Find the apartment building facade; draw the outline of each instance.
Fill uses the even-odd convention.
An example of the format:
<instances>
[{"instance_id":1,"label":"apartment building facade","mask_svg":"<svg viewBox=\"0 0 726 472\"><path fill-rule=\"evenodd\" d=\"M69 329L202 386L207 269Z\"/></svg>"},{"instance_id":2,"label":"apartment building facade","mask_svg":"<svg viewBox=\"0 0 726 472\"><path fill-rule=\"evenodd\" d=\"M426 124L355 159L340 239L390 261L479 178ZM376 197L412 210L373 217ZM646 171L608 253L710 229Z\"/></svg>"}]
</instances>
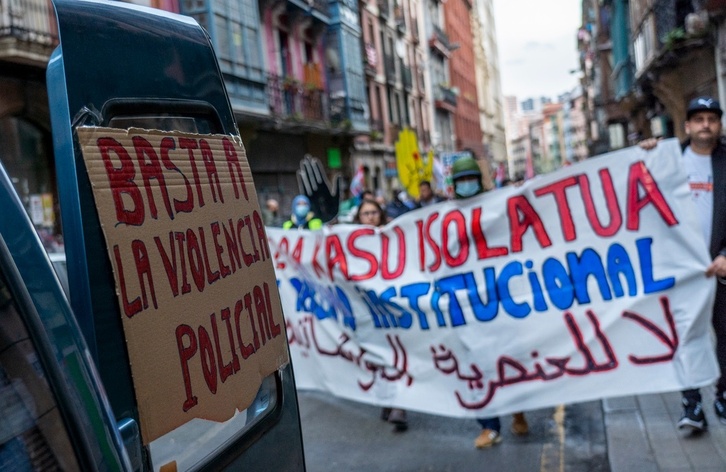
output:
<instances>
[{"instance_id":1,"label":"apartment building facade","mask_svg":"<svg viewBox=\"0 0 726 472\"><path fill-rule=\"evenodd\" d=\"M583 0L583 23L578 37L581 54L581 67L584 93L592 100L593 107L586 109L587 120L596 132L589 141L592 155L635 143L644 138L654 136L685 138L683 123L686 117L686 106L689 100L700 95L710 95L726 100L726 77L724 73L726 60L721 52L726 44L726 2L719 0L703 2L676 0L607 0L599 2Z\"/></svg>"},{"instance_id":2,"label":"apartment building facade","mask_svg":"<svg viewBox=\"0 0 726 472\"><path fill-rule=\"evenodd\" d=\"M261 199L279 198L284 212L297 189L296 172L304 155L319 157L331 176L341 174L349 179L361 165L366 169L366 186L389 193L397 185L396 143L402 130L414 134L420 156L436 156L440 152L470 150L481 159L505 160L501 96L491 0L473 4L465 0L454 0L448 8L441 0L241 0L135 0L129 3L192 16L206 29L213 44ZM51 3L46 0L25 0L9 3L0 12L0 133L4 146L0 158L13 175L27 207L34 209L34 220L49 232L60 232L44 74L50 55L58 40ZM488 160L481 165L486 173L492 168ZM452 40L446 30L456 31Z\"/></svg>"}]
</instances>

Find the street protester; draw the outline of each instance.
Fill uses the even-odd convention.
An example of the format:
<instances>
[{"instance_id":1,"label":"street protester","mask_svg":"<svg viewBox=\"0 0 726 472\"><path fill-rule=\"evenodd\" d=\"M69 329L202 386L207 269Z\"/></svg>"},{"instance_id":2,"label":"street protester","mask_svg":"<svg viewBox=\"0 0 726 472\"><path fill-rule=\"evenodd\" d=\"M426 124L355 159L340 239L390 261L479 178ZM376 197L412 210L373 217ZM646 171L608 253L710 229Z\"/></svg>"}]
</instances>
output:
<instances>
[{"instance_id":1,"label":"street protester","mask_svg":"<svg viewBox=\"0 0 726 472\"><path fill-rule=\"evenodd\" d=\"M410 211L412 208L404 202L404 198L408 198L406 192L397 188L392 191L392 197L387 206L385 207L389 220L395 219L397 217Z\"/></svg>"},{"instance_id":2,"label":"street protester","mask_svg":"<svg viewBox=\"0 0 726 472\"><path fill-rule=\"evenodd\" d=\"M406 190L402 190L398 192L398 198L409 210L413 210L419 208L418 203L410 196Z\"/></svg>"},{"instance_id":3,"label":"street protester","mask_svg":"<svg viewBox=\"0 0 726 472\"><path fill-rule=\"evenodd\" d=\"M688 139L682 143L682 164L687 176L692 199L696 206L703 236L709 249L712 262L704 272L707 277L716 277L717 281L712 281L717 287L712 316L712 322L716 337L716 352L721 374L716 386L716 396L714 404L715 413L721 424L726 424L726 156L726 141L722 135L722 119L723 112L718 101L707 95L690 100L687 108L685 129ZM679 428L696 434L704 432L708 425L702 404L702 398L699 389L687 389L682 392L683 414L678 423ZM641 147L648 150L657 146L657 140L649 139L640 143Z\"/></svg>"},{"instance_id":4,"label":"street protester","mask_svg":"<svg viewBox=\"0 0 726 472\"><path fill-rule=\"evenodd\" d=\"M281 216L279 212L279 203L276 199L270 198L265 201L265 206L261 208L261 212L263 217L263 221L265 226L276 227L281 226Z\"/></svg>"},{"instance_id":5,"label":"street protester","mask_svg":"<svg viewBox=\"0 0 726 472\"><path fill-rule=\"evenodd\" d=\"M386 213L379 203L372 199L363 199L359 205L355 219L355 223L379 227L383 226L387 223ZM390 423L394 424L394 431L399 432L407 431L408 427L406 411L402 409L394 408L383 408L381 412L381 419Z\"/></svg>"},{"instance_id":6,"label":"street protester","mask_svg":"<svg viewBox=\"0 0 726 472\"><path fill-rule=\"evenodd\" d=\"M472 157L463 157L454 162L452 169L452 177L454 188L455 199L458 200L471 197L483 193L484 189L482 183L482 174L478 164ZM501 442L501 422L499 417L478 418L477 421L483 429L475 441L475 448L487 448L492 446ZM529 431L528 424L523 412L513 413L513 419L511 429L512 433L516 435L526 435Z\"/></svg>"},{"instance_id":7,"label":"street protester","mask_svg":"<svg viewBox=\"0 0 726 472\"><path fill-rule=\"evenodd\" d=\"M342 191L342 195L340 201L338 209L337 222L342 223L349 223L353 220L358 202L357 197L352 194L349 188L345 186Z\"/></svg>"},{"instance_id":8,"label":"street protester","mask_svg":"<svg viewBox=\"0 0 726 472\"><path fill-rule=\"evenodd\" d=\"M382 209L386 208L387 203L386 199L384 195L380 190L374 199L379 205Z\"/></svg>"},{"instance_id":9,"label":"street protester","mask_svg":"<svg viewBox=\"0 0 726 472\"><path fill-rule=\"evenodd\" d=\"M427 180L422 180L419 185L419 196L417 202L418 207L423 207L438 203L443 200L437 196L432 189L431 182Z\"/></svg>"},{"instance_id":10,"label":"street protester","mask_svg":"<svg viewBox=\"0 0 726 472\"><path fill-rule=\"evenodd\" d=\"M292 206L292 213L290 219L282 224L283 229L289 229L294 228L314 230L322 228L323 224L321 219L316 216L311 210L311 206L309 198L304 195L298 195L293 199Z\"/></svg>"}]
</instances>

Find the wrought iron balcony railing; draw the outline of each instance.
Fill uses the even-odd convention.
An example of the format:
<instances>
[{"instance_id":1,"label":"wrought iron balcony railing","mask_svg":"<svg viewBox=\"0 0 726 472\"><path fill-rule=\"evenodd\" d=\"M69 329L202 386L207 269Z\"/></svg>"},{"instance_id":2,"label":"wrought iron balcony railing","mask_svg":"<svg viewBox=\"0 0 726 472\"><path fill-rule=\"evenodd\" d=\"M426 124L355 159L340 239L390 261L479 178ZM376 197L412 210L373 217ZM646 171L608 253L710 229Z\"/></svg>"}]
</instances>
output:
<instances>
[{"instance_id":1,"label":"wrought iron balcony railing","mask_svg":"<svg viewBox=\"0 0 726 472\"><path fill-rule=\"evenodd\" d=\"M371 119L369 123L371 130L372 131L383 132L384 128L384 124L383 120L377 119Z\"/></svg>"},{"instance_id":2,"label":"wrought iron balcony railing","mask_svg":"<svg viewBox=\"0 0 726 472\"><path fill-rule=\"evenodd\" d=\"M405 34L406 26L405 24L404 11L400 4L396 4L394 8L394 16L397 29L400 34Z\"/></svg>"},{"instance_id":3,"label":"wrought iron balcony railing","mask_svg":"<svg viewBox=\"0 0 726 472\"><path fill-rule=\"evenodd\" d=\"M410 21L411 36L414 43L417 44L419 43L419 35L418 22L417 18L413 17L412 17Z\"/></svg>"},{"instance_id":4,"label":"wrought iron balcony railing","mask_svg":"<svg viewBox=\"0 0 726 472\"><path fill-rule=\"evenodd\" d=\"M0 44L0 57L12 61L45 64L50 56L52 49L58 42L57 30L54 13L50 3L46 0L24 0L22 1L0 1Z\"/></svg>"},{"instance_id":5,"label":"wrought iron balcony railing","mask_svg":"<svg viewBox=\"0 0 726 472\"><path fill-rule=\"evenodd\" d=\"M371 76L375 76L377 72L378 58L378 53L373 43L367 42L369 43L365 43L364 50L364 63L365 73Z\"/></svg>"},{"instance_id":6,"label":"wrought iron balcony railing","mask_svg":"<svg viewBox=\"0 0 726 472\"><path fill-rule=\"evenodd\" d=\"M443 53L448 55L451 50L451 46L448 35L440 27L436 25L432 25L433 29L433 32L429 40L430 46L439 50Z\"/></svg>"},{"instance_id":7,"label":"wrought iron balcony railing","mask_svg":"<svg viewBox=\"0 0 726 472\"><path fill-rule=\"evenodd\" d=\"M395 60L394 56L388 54L384 54L384 64L385 70L386 80L391 83L395 82L396 78L396 73Z\"/></svg>"},{"instance_id":8,"label":"wrought iron balcony railing","mask_svg":"<svg viewBox=\"0 0 726 472\"><path fill-rule=\"evenodd\" d=\"M405 89L410 92L412 89L413 82L412 79L412 73L410 68L405 66L403 67L402 68L402 74L403 84Z\"/></svg>"},{"instance_id":9,"label":"wrought iron balcony railing","mask_svg":"<svg viewBox=\"0 0 726 472\"><path fill-rule=\"evenodd\" d=\"M451 88L447 86L443 85L439 85L435 91L435 99L438 107L453 111L457 105L457 92Z\"/></svg>"},{"instance_id":10,"label":"wrought iron balcony railing","mask_svg":"<svg viewBox=\"0 0 726 472\"><path fill-rule=\"evenodd\" d=\"M312 8L322 13L327 16L329 13L328 3L327 0L312 0Z\"/></svg>"},{"instance_id":11,"label":"wrought iron balcony railing","mask_svg":"<svg viewBox=\"0 0 726 472\"><path fill-rule=\"evenodd\" d=\"M386 18L386 20L389 16L389 0L377 0L379 10L379 14L382 18Z\"/></svg>"},{"instance_id":12,"label":"wrought iron balcony railing","mask_svg":"<svg viewBox=\"0 0 726 472\"><path fill-rule=\"evenodd\" d=\"M284 78L270 73L267 85L269 106L273 115L287 119L298 120L326 121L325 104L326 99L324 90L313 83L305 83L288 77Z\"/></svg>"}]
</instances>

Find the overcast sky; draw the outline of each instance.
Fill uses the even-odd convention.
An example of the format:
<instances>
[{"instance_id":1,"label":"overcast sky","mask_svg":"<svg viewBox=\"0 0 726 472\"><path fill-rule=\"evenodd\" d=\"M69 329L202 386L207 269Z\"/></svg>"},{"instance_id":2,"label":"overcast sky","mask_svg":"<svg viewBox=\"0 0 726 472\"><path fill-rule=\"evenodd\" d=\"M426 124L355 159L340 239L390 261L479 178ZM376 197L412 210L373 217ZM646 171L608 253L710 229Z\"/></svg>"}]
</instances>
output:
<instances>
[{"instance_id":1,"label":"overcast sky","mask_svg":"<svg viewBox=\"0 0 726 472\"><path fill-rule=\"evenodd\" d=\"M547 96L555 99L561 93L572 90L577 84L578 74L571 74L570 70L579 68L577 53L576 33L581 23L581 0L494 0L495 25L497 33L499 58L503 93L507 95L516 95L519 101L531 97Z\"/></svg>"}]
</instances>

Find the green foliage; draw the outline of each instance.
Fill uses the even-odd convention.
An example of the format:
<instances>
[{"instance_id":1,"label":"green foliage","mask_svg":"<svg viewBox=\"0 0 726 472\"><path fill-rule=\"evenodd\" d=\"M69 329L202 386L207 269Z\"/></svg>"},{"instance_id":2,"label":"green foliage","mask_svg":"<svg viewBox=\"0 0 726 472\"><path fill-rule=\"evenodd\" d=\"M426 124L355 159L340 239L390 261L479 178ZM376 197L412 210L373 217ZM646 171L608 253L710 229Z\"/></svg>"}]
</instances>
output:
<instances>
[{"instance_id":1,"label":"green foliage","mask_svg":"<svg viewBox=\"0 0 726 472\"><path fill-rule=\"evenodd\" d=\"M678 27L668 32L662 39L662 41L666 49L672 49L676 44L685 40L689 37L688 36L683 27Z\"/></svg>"}]
</instances>

